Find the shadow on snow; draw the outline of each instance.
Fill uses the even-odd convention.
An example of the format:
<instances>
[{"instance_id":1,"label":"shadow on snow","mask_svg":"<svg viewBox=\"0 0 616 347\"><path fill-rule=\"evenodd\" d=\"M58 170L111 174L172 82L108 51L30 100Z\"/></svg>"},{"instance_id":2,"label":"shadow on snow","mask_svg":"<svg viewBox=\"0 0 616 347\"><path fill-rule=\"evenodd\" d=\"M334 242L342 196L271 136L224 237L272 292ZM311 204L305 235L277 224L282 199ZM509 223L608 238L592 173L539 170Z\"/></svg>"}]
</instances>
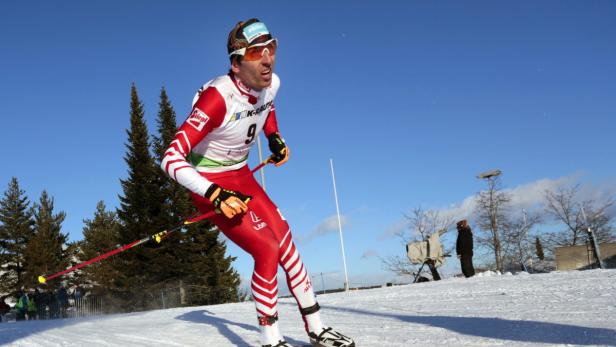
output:
<instances>
[{"instance_id":1,"label":"shadow on snow","mask_svg":"<svg viewBox=\"0 0 616 347\"><path fill-rule=\"evenodd\" d=\"M498 318L470 317L426 316L407 315L396 313L384 313L359 309L343 308L322 305L323 309L385 318L396 319L404 322L427 325L442 328L462 334L480 337L513 341L558 344L597 345L616 346L616 330L605 328L595 328L547 322L515 320L509 320Z\"/></svg>"},{"instance_id":2,"label":"shadow on snow","mask_svg":"<svg viewBox=\"0 0 616 347\"><path fill-rule=\"evenodd\" d=\"M187 321L195 323L206 324L215 327L221 335L228 339L231 344L238 346L253 346L247 342L239 335L232 331L229 327L234 326L241 328L245 330L254 332L257 337L260 333L256 325L251 325L232 321L221 317L217 317L215 313L205 310L197 310L188 312L176 317L176 319ZM306 343L285 336L286 341L294 345L299 346L307 345Z\"/></svg>"}]
</instances>

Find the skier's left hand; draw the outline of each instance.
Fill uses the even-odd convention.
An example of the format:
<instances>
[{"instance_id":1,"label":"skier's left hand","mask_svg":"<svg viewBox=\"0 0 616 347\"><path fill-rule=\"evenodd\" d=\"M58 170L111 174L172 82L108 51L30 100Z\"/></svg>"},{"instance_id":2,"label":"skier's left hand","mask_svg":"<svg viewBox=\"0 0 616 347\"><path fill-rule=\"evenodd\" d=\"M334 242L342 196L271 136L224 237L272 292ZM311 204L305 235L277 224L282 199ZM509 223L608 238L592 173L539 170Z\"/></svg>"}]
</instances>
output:
<instances>
[{"instance_id":1,"label":"skier's left hand","mask_svg":"<svg viewBox=\"0 0 616 347\"><path fill-rule=\"evenodd\" d=\"M285 142L282 138L279 133L273 133L268 136L269 148L272 153L272 160L277 167L280 166L288 161L290 152L288 147L287 147Z\"/></svg>"},{"instance_id":2,"label":"skier's left hand","mask_svg":"<svg viewBox=\"0 0 616 347\"><path fill-rule=\"evenodd\" d=\"M214 182L204 196L209 199L214 205L216 213L221 214L230 219L238 215L246 212L248 208L247 203L251 200L252 196L245 195L239 192L222 188L216 184Z\"/></svg>"}]
</instances>

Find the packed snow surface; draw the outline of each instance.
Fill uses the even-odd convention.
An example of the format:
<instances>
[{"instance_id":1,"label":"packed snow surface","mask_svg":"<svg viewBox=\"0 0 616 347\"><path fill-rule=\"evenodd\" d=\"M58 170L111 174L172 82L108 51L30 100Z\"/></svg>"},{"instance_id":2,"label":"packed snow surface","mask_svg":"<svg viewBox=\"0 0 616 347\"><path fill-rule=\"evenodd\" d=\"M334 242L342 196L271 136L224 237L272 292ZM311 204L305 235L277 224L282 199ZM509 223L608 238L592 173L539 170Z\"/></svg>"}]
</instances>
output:
<instances>
[{"instance_id":1,"label":"packed snow surface","mask_svg":"<svg viewBox=\"0 0 616 347\"><path fill-rule=\"evenodd\" d=\"M546 274L498 275L488 272L469 279L451 278L440 281L318 296L322 315L327 324L354 338L358 347L379 346L554 346L589 345L616 346L616 270L592 270L580 272L557 272ZM0 324L0 344L16 346L259 346L259 337L253 302L171 309L146 312L105 316L96 318L17 322ZM279 305L281 330L289 342L297 346L309 345L294 299L280 299Z\"/></svg>"}]
</instances>

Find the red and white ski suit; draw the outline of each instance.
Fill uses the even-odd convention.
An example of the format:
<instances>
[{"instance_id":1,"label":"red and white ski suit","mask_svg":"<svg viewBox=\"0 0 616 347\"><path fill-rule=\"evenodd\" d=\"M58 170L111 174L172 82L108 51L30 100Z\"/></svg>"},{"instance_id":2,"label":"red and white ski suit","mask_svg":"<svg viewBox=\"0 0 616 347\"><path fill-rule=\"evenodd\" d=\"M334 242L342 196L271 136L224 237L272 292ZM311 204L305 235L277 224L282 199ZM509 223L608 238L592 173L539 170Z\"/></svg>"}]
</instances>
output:
<instances>
[{"instance_id":1,"label":"red and white ski suit","mask_svg":"<svg viewBox=\"0 0 616 347\"><path fill-rule=\"evenodd\" d=\"M165 154L161 167L170 177L191 190L194 204L203 213L214 210L212 203L203 196L211 184L215 183L224 188L252 196L247 212L232 219L219 214L211 219L227 237L252 256L255 262L251 286L258 316L277 316L277 269L279 263L286 273L288 286L301 308L312 307L316 302L309 276L299 256L288 224L278 209L254 178L247 165L249 151L261 131L265 131L266 136L278 131L275 110L273 102L280 84L278 76L274 74L271 86L260 91L251 90L230 75L221 76L205 84L194 97L192 113L181 126Z\"/></svg>"}]
</instances>

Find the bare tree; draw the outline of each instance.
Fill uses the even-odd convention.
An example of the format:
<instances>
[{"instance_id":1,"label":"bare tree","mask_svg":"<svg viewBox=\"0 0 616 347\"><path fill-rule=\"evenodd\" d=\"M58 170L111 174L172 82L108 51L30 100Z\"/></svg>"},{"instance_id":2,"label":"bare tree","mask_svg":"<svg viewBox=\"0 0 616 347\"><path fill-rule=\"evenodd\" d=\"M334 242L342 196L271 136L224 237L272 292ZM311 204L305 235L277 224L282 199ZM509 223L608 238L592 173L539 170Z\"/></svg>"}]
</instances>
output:
<instances>
[{"instance_id":1,"label":"bare tree","mask_svg":"<svg viewBox=\"0 0 616 347\"><path fill-rule=\"evenodd\" d=\"M455 221L453 216L447 215L440 211L434 210L424 210L420 207L414 210L411 216L405 215L409 224L409 228L394 234L400 239L404 246L411 242L424 241L428 239L433 233L437 232L442 235L448 232L452 227ZM417 266L410 263L406 256L402 257L398 256L392 256L385 258L381 258L383 269L393 272L400 275L413 275L416 270Z\"/></svg>"},{"instance_id":2,"label":"bare tree","mask_svg":"<svg viewBox=\"0 0 616 347\"><path fill-rule=\"evenodd\" d=\"M611 224L611 217L606 211L614 204L613 200L599 201L592 199L580 201L578 196L579 184L569 188L560 188L555 191L549 190L545 191L546 203L546 212L556 221L563 224L566 228L564 231L551 234L549 240L552 246L574 245L583 244L588 240L587 229L589 227L594 231L597 242L609 242L615 240L614 230ZM582 207L587 215L588 225L586 225L582 214Z\"/></svg>"},{"instance_id":3,"label":"bare tree","mask_svg":"<svg viewBox=\"0 0 616 347\"><path fill-rule=\"evenodd\" d=\"M479 193L477 197L476 221L480 229L484 233L479 233L477 240L479 244L486 246L494 252L496 269L503 272L503 259L501 239L502 230L509 228L506 213L507 207L511 199L509 195L502 191L499 176L487 177L488 189Z\"/></svg>"},{"instance_id":4,"label":"bare tree","mask_svg":"<svg viewBox=\"0 0 616 347\"><path fill-rule=\"evenodd\" d=\"M576 208L574 199L579 186L577 185L571 188L560 188L556 191L548 190L545 192L546 204L546 213L551 216L554 220L564 224L567 228L565 232L550 235L549 243L560 246L565 245L575 245L580 243L583 232L583 220L580 208Z\"/></svg>"},{"instance_id":5,"label":"bare tree","mask_svg":"<svg viewBox=\"0 0 616 347\"><path fill-rule=\"evenodd\" d=\"M434 210L424 210L420 207L414 210L412 216L405 215L409 222L410 229L401 231L396 235L406 244L410 242L423 241L427 240L433 233L438 232L441 236L449 231L455 222L454 216L447 215L440 211Z\"/></svg>"},{"instance_id":6,"label":"bare tree","mask_svg":"<svg viewBox=\"0 0 616 347\"><path fill-rule=\"evenodd\" d=\"M586 214L586 218L587 225L584 225L584 231L592 230L595 236L597 243L604 243L616 241L615 231L612 225L612 217L606 212L614 203L612 199L601 202L597 202L592 200L586 200L581 203L583 210Z\"/></svg>"},{"instance_id":7,"label":"bare tree","mask_svg":"<svg viewBox=\"0 0 616 347\"><path fill-rule=\"evenodd\" d=\"M541 222L541 216L537 213L527 213L523 210L523 215L517 219L513 219L508 223L503 231L503 238L502 242L503 248L503 258L508 262L510 267L517 267L518 264L524 271L528 271L526 264L531 260L535 252L535 239L531 234L532 229Z\"/></svg>"}]
</instances>

